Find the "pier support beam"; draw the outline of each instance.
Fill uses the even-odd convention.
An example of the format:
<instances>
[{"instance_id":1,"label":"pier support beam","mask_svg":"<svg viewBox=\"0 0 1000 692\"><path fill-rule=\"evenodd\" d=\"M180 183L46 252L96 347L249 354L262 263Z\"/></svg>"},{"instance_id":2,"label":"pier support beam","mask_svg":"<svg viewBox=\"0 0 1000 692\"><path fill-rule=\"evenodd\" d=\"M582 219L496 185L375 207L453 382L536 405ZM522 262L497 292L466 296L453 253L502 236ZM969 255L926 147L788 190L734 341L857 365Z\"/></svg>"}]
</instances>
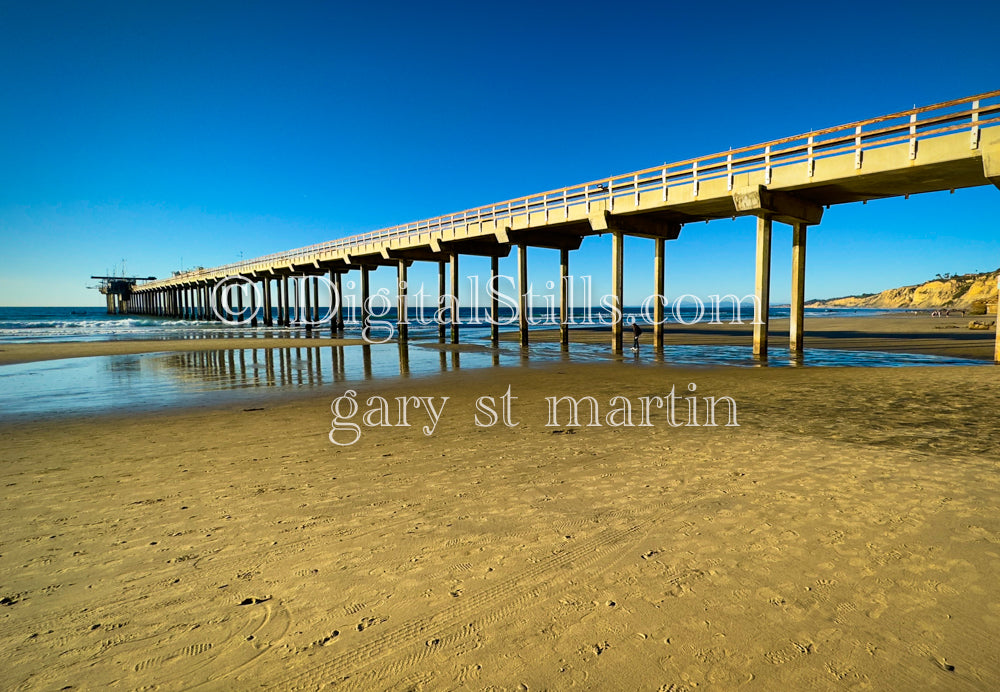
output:
<instances>
[{"instance_id":1,"label":"pier support beam","mask_svg":"<svg viewBox=\"0 0 1000 692\"><path fill-rule=\"evenodd\" d=\"M369 276L370 268L366 265L362 265L360 269L361 275L361 319L364 339L370 337L370 320L369 307L370 285Z\"/></svg>"},{"instance_id":2,"label":"pier support beam","mask_svg":"<svg viewBox=\"0 0 1000 692\"><path fill-rule=\"evenodd\" d=\"M569 340L569 313L570 309L569 302L569 250L565 248L560 249L560 342L562 346L568 346Z\"/></svg>"},{"instance_id":3,"label":"pier support beam","mask_svg":"<svg viewBox=\"0 0 1000 692\"><path fill-rule=\"evenodd\" d=\"M405 260L399 260L397 267L397 318L398 340L405 343L408 339L408 330L407 297L408 288L407 269L407 265Z\"/></svg>"},{"instance_id":4,"label":"pier support beam","mask_svg":"<svg viewBox=\"0 0 1000 692\"><path fill-rule=\"evenodd\" d=\"M279 280L280 293L279 300L279 326L289 326L289 297L288 286L289 276L282 276Z\"/></svg>"},{"instance_id":5,"label":"pier support beam","mask_svg":"<svg viewBox=\"0 0 1000 692\"><path fill-rule=\"evenodd\" d=\"M619 230L612 230L612 298L613 302L612 323L612 349L614 354L621 354L623 349L623 321L622 308L624 300L623 292L623 244L624 234Z\"/></svg>"},{"instance_id":6,"label":"pier support beam","mask_svg":"<svg viewBox=\"0 0 1000 692\"><path fill-rule=\"evenodd\" d=\"M529 342L528 334L530 305L528 303L528 298L527 245L519 243L517 256L518 268L519 317L520 345L525 348Z\"/></svg>"},{"instance_id":7,"label":"pier support beam","mask_svg":"<svg viewBox=\"0 0 1000 692\"><path fill-rule=\"evenodd\" d=\"M450 263L450 270L451 284L450 295L451 307L450 311L451 319L451 344L459 344L459 332L460 328L459 319L459 291L460 285L459 262L459 254L455 252L451 254Z\"/></svg>"},{"instance_id":8,"label":"pier support beam","mask_svg":"<svg viewBox=\"0 0 1000 692\"><path fill-rule=\"evenodd\" d=\"M256 293L257 285L257 281L252 281L249 285L251 315L250 326L253 327L258 327L258 318L257 314L258 312L257 297Z\"/></svg>"},{"instance_id":9,"label":"pier support beam","mask_svg":"<svg viewBox=\"0 0 1000 692\"><path fill-rule=\"evenodd\" d=\"M332 272L330 277L334 287L335 295L333 299L335 302L336 308L333 315L332 326L338 333L344 331L343 308L343 296L341 274Z\"/></svg>"},{"instance_id":10,"label":"pier support beam","mask_svg":"<svg viewBox=\"0 0 1000 692\"><path fill-rule=\"evenodd\" d=\"M757 216L757 223L756 262L755 277L755 294L757 298L757 313L754 320L753 341L753 355L763 358L767 357L769 313L770 274L772 223L770 216Z\"/></svg>"},{"instance_id":11,"label":"pier support beam","mask_svg":"<svg viewBox=\"0 0 1000 692\"><path fill-rule=\"evenodd\" d=\"M653 240L655 244L654 261L654 293L655 299L653 320L654 348L662 351L664 343L664 312L665 290L665 238L658 237Z\"/></svg>"},{"instance_id":12,"label":"pier support beam","mask_svg":"<svg viewBox=\"0 0 1000 692\"><path fill-rule=\"evenodd\" d=\"M272 310L271 283L270 277L264 277L263 282L263 306L264 310L263 321L264 326L269 327L273 325Z\"/></svg>"},{"instance_id":13,"label":"pier support beam","mask_svg":"<svg viewBox=\"0 0 1000 692\"><path fill-rule=\"evenodd\" d=\"M499 342L499 295L498 290L499 258L495 256L491 256L491 275L490 279L491 293L491 343L494 348L498 346Z\"/></svg>"},{"instance_id":14,"label":"pier support beam","mask_svg":"<svg viewBox=\"0 0 1000 692\"><path fill-rule=\"evenodd\" d=\"M442 310L445 306L446 284L445 271L445 261L438 261L439 296L437 313L439 317ZM444 343L446 327L443 320L438 319L438 337L440 342Z\"/></svg>"},{"instance_id":15,"label":"pier support beam","mask_svg":"<svg viewBox=\"0 0 1000 692\"><path fill-rule=\"evenodd\" d=\"M304 306L303 315L303 320L305 324L305 328L307 332L312 332L313 313L311 303L311 294L310 290L311 276L303 276L300 283L302 298Z\"/></svg>"},{"instance_id":16,"label":"pier support beam","mask_svg":"<svg viewBox=\"0 0 1000 692\"><path fill-rule=\"evenodd\" d=\"M803 350L804 301L807 225L797 221L793 226L792 273L792 279L790 313L790 349L793 354L801 354Z\"/></svg>"},{"instance_id":17,"label":"pier support beam","mask_svg":"<svg viewBox=\"0 0 1000 692\"><path fill-rule=\"evenodd\" d=\"M226 314L223 307L223 290L217 290L215 293L215 313L216 320L221 321ZM218 286L222 281L217 281L215 286Z\"/></svg>"},{"instance_id":18,"label":"pier support beam","mask_svg":"<svg viewBox=\"0 0 1000 692\"><path fill-rule=\"evenodd\" d=\"M313 321L318 324L320 319L319 283L320 285L319 277L312 277L313 289Z\"/></svg>"},{"instance_id":19,"label":"pier support beam","mask_svg":"<svg viewBox=\"0 0 1000 692\"><path fill-rule=\"evenodd\" d=\"M996 313L996 320L994 320L995 327L994 328L996 333L995 342L994 362L1000 365L1000 293L998 293L998 297ZM998 289L1000 289L1000 278L998 278Z\"/></svg>"}]
</instances>

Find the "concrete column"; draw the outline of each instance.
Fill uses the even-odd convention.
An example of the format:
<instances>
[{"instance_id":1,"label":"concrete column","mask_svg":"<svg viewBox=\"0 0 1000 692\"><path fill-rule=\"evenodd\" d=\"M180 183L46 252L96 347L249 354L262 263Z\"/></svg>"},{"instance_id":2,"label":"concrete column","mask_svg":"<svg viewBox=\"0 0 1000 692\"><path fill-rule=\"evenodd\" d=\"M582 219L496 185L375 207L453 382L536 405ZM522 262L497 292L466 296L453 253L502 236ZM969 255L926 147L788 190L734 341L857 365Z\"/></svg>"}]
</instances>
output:
<instances>
[{"instance_id":1,"label":"concrete column","mask_svg":"<svg viewBox=\"0 0 1000 692\"><path fill-rule=\"evenodd\" d=\"M338 302L338 306L335 317L336 321L336 325L338 332L343 332L345 326L343 316L344 305L343 302L342 275L337 272L334 283L337 292Z\"/></svg>"},{"instance_id":2,"label":"concrete column","mask_svg":"<svg viewBox=\"0 0 1000 692\"><path fill-rule=\"evenodd\" d=\"M407 299L408 285L406 261L400 260L397 267L397 320L398 338L401 343L408 341Z\"/></svg>"},{"instance_id":3,"label":"concrete column","mask_svg":"<svg viewBox=\"0 0 1000 692\"><path fill-rule=\"evenodd\" d=\"M217 321L221 321L221 318L225 316L226 314L223 307L223 290L217 290L214 292L215 300L214 304L215 308L214 316ZM219 281L216 282L216 287L218 287Z\"/></svg>"},{"instance_id":4,"label":"concrete column","mask_svg":"<svg viewBox=\"0 0 1000 692\"><path fill-rule=\"evenodd\" d=\"M994 357L995 363L1000 364L1000 300L998 300L997 318L995 322L996 337L995 342L995 353Z\"/></svg>"},{"instance_id":5,"label":"concrete column","mask_svg":"<svg viewBox=\"0 0 1000 692\"><path fill-rule=\"evenodd\" d=\"M446 262L438 261L439 289L438 314L440 314L440 310L444 307L443 299L446 294L445 263ZM445 325L442 321L438 321L438 339L443 342L445 337Z\"/></svg>"},{"instance_id":6,"label":"concrete column","mask_svg":"<svg viewBox=\"0 0 1000 692\"><path fill-rule=\"evenodd\" d=\"M450 293L451 307L451 343L455 344L459 344L459 290L460 286L459 263L459 254L456 252L451 255L450 265L451 287Z\"/></svg>"},{"instance_id":7,"label":"concrete column","mask_svg":"<svg viewBox=\"0 0 1000 692\"><path fill-rule=\"evenodd\" d=\"M289 276L282 276L279 280L280 294L279 298L280 302L279 309L279 326L289 326L289 321L288 280Z\"/></svg>"},{"instance_id":8,"label":"concrete column","mask_svg":"<svg viewBox=\"0 0 1000 692\"><path fill-rule=\"evenodd\" d=\"M790 350L794 353L801 353L803 349L804 299L807 227L805 223L796 222L793 226L792 277L790 316Z\"/></svg>"},{"instance_id":9,"label":"concrete column","mask_svg":"<svg viewBox=\"0 0 1000 692\"><path fill-rule=\"evenodd\" d=\"M369 276L370 267L366 266L361 266L361 316L362 328L366 337L370 334L368 330L370 321L369 308L370 285Z\"/></svg>"},{"instance_id":10,"label":"concrete column","mask_svg":"<svg viewBox=\"0 0 1000 692\"><path fill-rule=\"evenodd\" d=\"M110 292L106 294L106 302L107 314L113 314L113 296Z\"/></svg>"},{"instance_id":11,"label":"concrete column","mask_svg":"<svg viewBox=\"0 0 1000 692\"><path fill-rule=\"evenodd\" d=\"M230 284L230 286L236 285L237 303L236 307L239 315L238 320L242 320L244 307L243 290L244 283L239 283L237 284ZM227 288L228 291L232 289Z\"/></svg>"},{"instance_id":12,"label":"concrete column","mask_svg":"<svg viewBox=\"0 0 1000 692\"><path fill-rule=\"evenodd\" d=\"M250 323L252 327L258 327L258 320L257 313L258 309L256 292L257 282L253 281L249 286L250 290L250 295L251 321Z\"/></svg>"},{"instance_id":13,"label":"concrete column","mask_svg":"<svg viewBox=\"0 0 1000 692\"><path fill-rule=\"evenodd\" d=\"M320 320L320 285L319 276L314 276L313 279L313 321L318 324Z\"/></svg>"},{"instance_id":14,"label":"concrete column","mask_svg":"<svg viewBox=\"0 0 1000 692\"><path fill-rule=\"evenodd\" d=\"M664 335L664 307L663 302L665 298L665 239L658 236L655 240L654 275L654 293L657 297L654 306L654 323L653 327L654 337L654 348L660 351L663 347Z\"/></svg>"},{"instance_id":15,"label":"concrete column","mask_svg":"<svg viewBox=\"0 0 1000 692\"><path fill-rule=\"evenodd\" d=\"M994 360L996 364L1000 364L1000 277L998 277L998 298L996 310L995 330L996 334L995 343L995 349Z\"/></svg>"},{"instance_id":16,"label":"concrete column","mask_svg":"<svg viewBox=\"0 0 1000 692\"><path fill-rule=\"evenodd\" d=\"M612 313L612 345L613 353L618 354L622 353L623 345L623 318L621 311L624 302L623 293L623 233L619 230L612 230L612 281L613 303L618 309L617 313Z\"/></svg>"},{"instance_id":17,"label":"concrete column","mask_svg":"<svg viewBox=\"0 0 1000 692\"><path fill-rule=\"evenodd\" d=\"M522 347L527 346L529 342L528 331L529 324L528 317L529 317L528 310L530 309L527 298L528 285L527 268L527 245L523 244L518 244L518 281L519 303L519 320L520 342Z\"/></svg>"},{"instance_id":18,"label":"concrete column","mask_svg":"<svg viewBox=\"0 0 1000 692\"><path fill-rule=\"evenodd\" d=\"M756 266L755 277L755 294L758 300L759 307L759 315L755 316L753 338L753 355L766 358L767 350L769 315L769 303L771 248L772 222L769 217L762 216L757 219Z\"/></svg>"},{"instance_id":19,"label":"concrete column","mask_svg":"<svg viewBox=\"0 0 1000 692\"><path fill-rule=\"evenodd\" d=\"M569 341L569 313L570 307L568 303L569 297L569 250L564 248L560 250L560 343L564 346L568 345Z\"/></svg>"},{"instance_id":20,"label":"concrete column","mask_svg":"<svg viewBox=\"0 0 1000 692\"><path fill-rule=\"evenodd\" d=\"M311 294L310 290L311 276L303 276L301 282L302 290L296 292L302 294L304 305L303 316L302 318L305 322L305 327L307 332L312 332L312 325L313 313L311 303Z\"/></svg>"},{"instance_id":21,"label":"concrete column","mask_svg":"<svg viewBox=\"0 0 1000 692\"><path fill-rule=\"evenodd\" d=\"M491 342L494 347L498 346L499 340L499 302L497 281L499 264L499 258L495 256L491 256L491 272L490 285L493 287L491 299Z\"/></svg>"},{"instance_id":22,"label":"concrete column","mask_svg":"<svg viewBox=\"0 0 1000 692\"><path fill-rule=\"evenodd\" d=\"M271 283L270 277L265 277L263 281L263 306L264 310L263 321L264 326L270 327L273 323L272 310Z\"/></svg>"}]
</instances>

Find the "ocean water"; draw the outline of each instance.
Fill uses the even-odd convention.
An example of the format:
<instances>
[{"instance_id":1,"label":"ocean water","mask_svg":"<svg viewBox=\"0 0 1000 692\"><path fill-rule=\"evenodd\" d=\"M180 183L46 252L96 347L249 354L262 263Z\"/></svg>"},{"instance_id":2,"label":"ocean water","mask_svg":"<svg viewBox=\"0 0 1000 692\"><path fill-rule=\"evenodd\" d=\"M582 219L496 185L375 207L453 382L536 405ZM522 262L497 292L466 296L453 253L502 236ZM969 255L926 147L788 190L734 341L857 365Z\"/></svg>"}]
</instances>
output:
<instances>
[{"instance_id":1,"label":"ocean water","mask_svg":"<svg viewBox=\"0 0 1000 692\"><path fill-rule=\"evenodd\" d=\"M662 364L689 367L822 367L826 366L887 367L942 365L984 365L981 361L923 355L823 349L807 350L801 358L793 358L787 348L771 348L766 362L752 357L751 346L668 346L656 354L647 341L638 354L613 355L605 344L572 343L566 350L556 343L534 343L524 350L515 342L502 342L499 348L490 348L488 325L463 327L461 347L438 343L436 325L412 325L409 345L393 342L363 346L319 346L300 328L255 328L162 318L106 315L104 308L0 308L0 343L27 342L200 339L224 336L246 338L247 347L187 352L171 352L76 358L0 366L0 420L21 421L43 417L157 410L171 407L258 401L261 395L327 388L332 392L353 382L428 377L454 370L543 364L554 362L617 362L638 367ZM258 344L269 336L298 336L303 346L267 349ZM810 316L867 314L863 311L821 311ZM360 325L348 325L345 336L360 337ZM329 335L329 329L319 329L317 335ZM627 318L639 314L626 309ZM534 329L553 327L542 323ZM516 325L502 329L516 332Z\"/></svg>"},{"instance_id":2,"label":"ocean water","mask_svg":"<svg viewBox=\"0 0 1000 692\"><path fill-rule=\"evenodd\" d=\"M0 307L0 342L105 341L142 339L151 340L305 335L302 328L229 325L216 321L206 322L140 315L107 315L105 307ZM468 309L460 309L463 335L473 339L489 337L488 311L480 309L476 320ZM433 311L428 309L418 316L414 311L411 317L410 336L415 338L436 336L437 330ZM575 323L584 329L589 323L606 327L610 322L610 314L605 310L576 308L571 315ZM894 311L863 309L806 309L806 318L862 316L883 314ZM544 308L536 308L531 315L531 330L558 328L558 314ZM698 312L686 306L678 315L667 313L667 324L693 323L699 320ZM347 321L345 337L361 337L360 313L345 315ZM516 319L512 311L500 308L501 332L517 331ZM642 325L646 322L640 307L627 307L623 311L626 324L637 318ZM372 318L374 324L395 325L397 312L392 308L383 316ZM788 317L789 308L772 306L769 312L771 318ZM719 311L719 321L730 322L735 317L728 305ZM742 309L742 319L747 323L752 317L752 308L746 304ZM373 337L380 339L388 334L388 329L380 327ZM709 322L711 314L702 314L700 322ZM329 328L320 326L316 330L329 333Z\"/></svg>"}]
</instances>

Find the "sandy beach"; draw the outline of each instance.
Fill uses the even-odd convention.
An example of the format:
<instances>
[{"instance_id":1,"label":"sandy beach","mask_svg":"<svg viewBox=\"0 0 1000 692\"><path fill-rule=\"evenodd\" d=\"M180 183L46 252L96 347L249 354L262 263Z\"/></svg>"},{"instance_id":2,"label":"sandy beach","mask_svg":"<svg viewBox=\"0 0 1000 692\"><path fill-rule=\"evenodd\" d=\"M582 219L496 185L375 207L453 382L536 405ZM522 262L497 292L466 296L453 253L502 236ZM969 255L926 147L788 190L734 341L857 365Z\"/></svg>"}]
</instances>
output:
<instances>
[{"instance_id":1,"label":"sandy beach","mask_svg":"<svg viewBox=\"0 0 1000 692\"><path fill-rule=\"evenodd\" d=\"M1000 688L1000 539L997 411L1000 371L992 367L822 368L678 368L641 362L555 363L443 373L430 379L366 381L357 385L359 440L348 447L331 444L331 402L345 386L204 409L0 424L4 500L0 507L0 685L5 689L592 689L681 690L750 687L769 689L987 690ZM902 351L990 359L994 333L967 331L963 318L904 317L807 321L807 346ZM1 362L173 349L175 343L117 342L112 344L0 345ZM440 416L411 405L406 426L365 426L361 417L373 395L387 399L391 423L399 423L396 397L430 397ZM547 397L595 397L602 425L569 425L566 414L550 426ZM702 326L668 330L668 343L747 343L748 329ZM738 407L734 426L720 406L714 427L705 425L705 399L692 426L684 396L731 397ZM674 388L679 413L651 409L646 427L638 414L642 397L666 397ZM477 400L493 396L496 424L476 426ZM609 418L618 395L630 401L633 427ZM499 414L508 388L511 396L509 428ZM774 323L771 343L783 347L782 324ZM573 339L606 339L606 334L573 332Z\"/></svg>"}]
</instances>

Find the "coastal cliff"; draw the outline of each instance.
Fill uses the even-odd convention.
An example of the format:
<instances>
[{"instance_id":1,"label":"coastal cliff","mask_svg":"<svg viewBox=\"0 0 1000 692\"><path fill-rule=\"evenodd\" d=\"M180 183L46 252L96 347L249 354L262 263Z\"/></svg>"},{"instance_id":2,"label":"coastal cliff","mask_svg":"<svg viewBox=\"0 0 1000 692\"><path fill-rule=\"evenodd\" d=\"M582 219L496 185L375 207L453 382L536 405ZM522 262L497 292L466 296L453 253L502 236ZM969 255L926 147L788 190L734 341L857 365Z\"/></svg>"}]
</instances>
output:
<instances>
[{"instance_id":1,"label":"coastal cliff","mask_svg":"<svg viewBox=\"0 0 1000 692\"><path fill-rule=\"evenodd\" d=\"M921 284L890 289L876 293L807 302L807 307L853 307L876 308L922 308L927 309L946 308L972 310L985 305L989 313L995 313L998 293L997 284L1000 270L988 273L938 276L934 279Z\"/></svg>"}]
</instances>

